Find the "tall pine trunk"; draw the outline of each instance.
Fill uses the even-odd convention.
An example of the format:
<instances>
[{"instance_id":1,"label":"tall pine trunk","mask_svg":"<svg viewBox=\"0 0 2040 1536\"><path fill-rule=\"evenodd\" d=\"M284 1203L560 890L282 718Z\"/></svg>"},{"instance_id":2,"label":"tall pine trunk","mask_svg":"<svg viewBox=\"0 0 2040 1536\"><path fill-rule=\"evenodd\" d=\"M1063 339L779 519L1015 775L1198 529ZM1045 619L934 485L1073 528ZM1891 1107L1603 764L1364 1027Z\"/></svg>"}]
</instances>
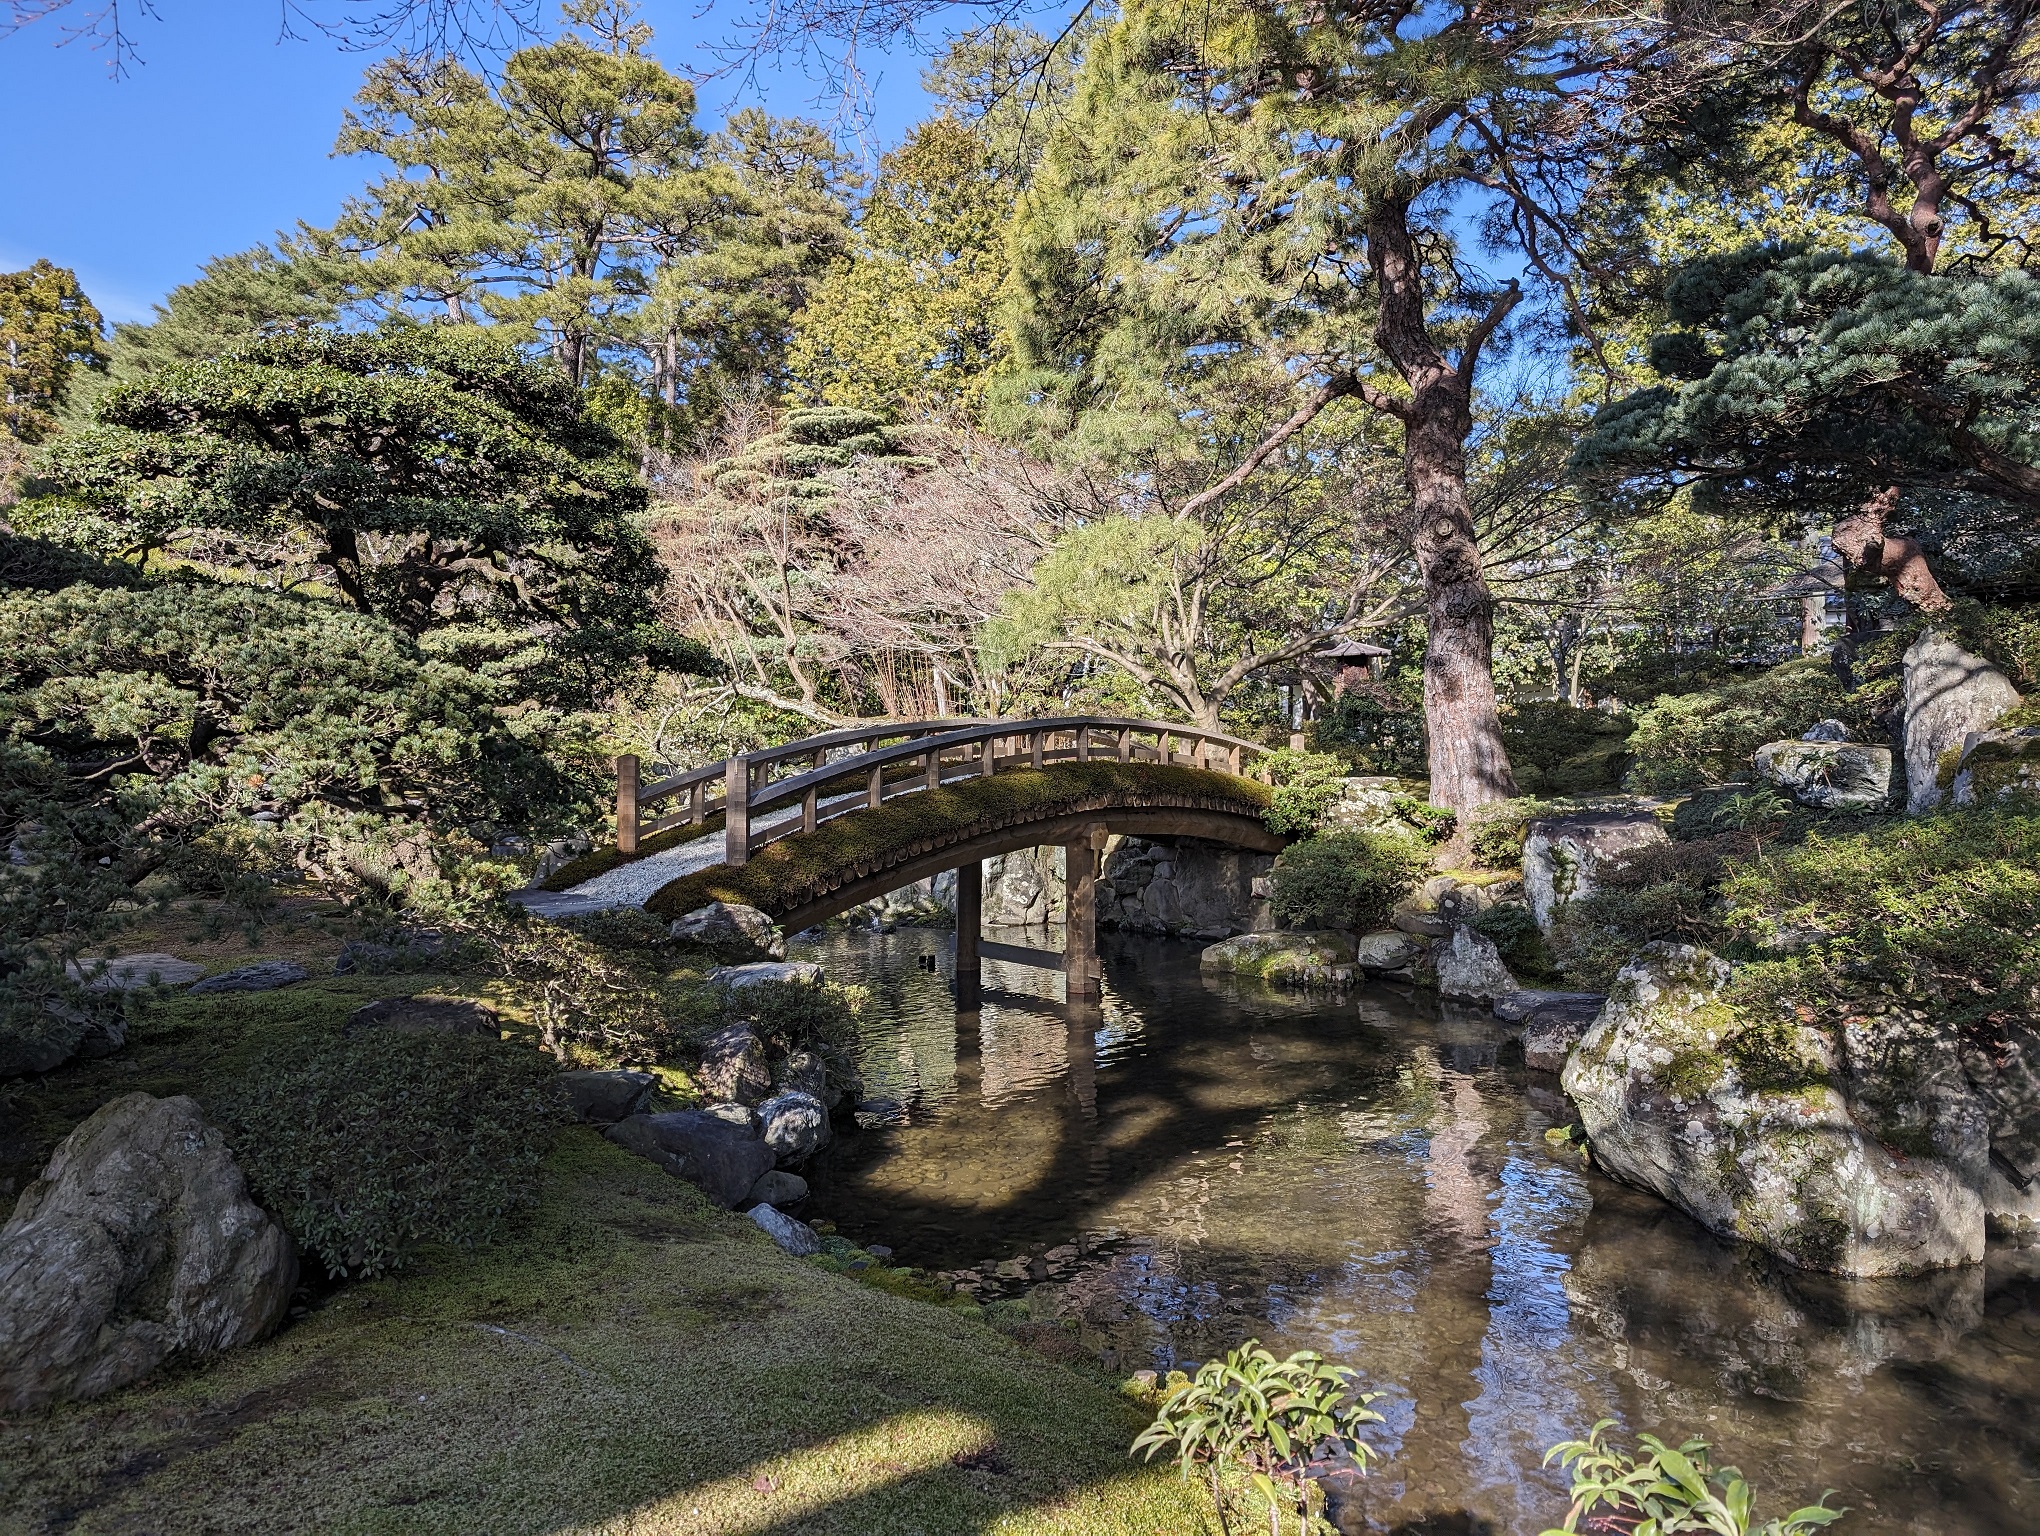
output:
<instances>
[{"instance_id":1,"label":"tall pine trunk","mask_svg":"<svg viewBox=\"0 0 2040 1536\"><path fill-rule=\"evenodd\" d=\"M1471 390L1480 348L1520 297L1512 284L1469 331L1456 362L1447 358L1428 330L1423 261L1410 231L1408 198L1383 193L1370 199L1367 241L1370 266L1378 286L1377 343L1410 389L1407 401L1363 396L1400 419L1404 435L1404 466L1415 512L1414 545L1425 592L1427 629L1424 702L1429 741L1430 801L1460 811L1515 795L1517 789L1501 736L1492 668L1493 604L1484 576L1467 487L1465 444L1472 431Z\"/></svg>"},{"instance_id":2,"label":"tall pine trunk","mask_svg":"<svg viewBox=\"0 0 2040 1536\"><path fill-rule=\"evenodd\" d=\"M1415 546L1426 602L1427 644L1424 673L1424 705L1429 744L1430 796L1432 803L1460 810L1516 795L1516 785L1501 737L1493 675L1493 602L1484 575L1466 482L1464 436L1453 421L1419 415L1414 403L1406 428L1405 469L1415 508Z\"/></svg>"}]
</instances>

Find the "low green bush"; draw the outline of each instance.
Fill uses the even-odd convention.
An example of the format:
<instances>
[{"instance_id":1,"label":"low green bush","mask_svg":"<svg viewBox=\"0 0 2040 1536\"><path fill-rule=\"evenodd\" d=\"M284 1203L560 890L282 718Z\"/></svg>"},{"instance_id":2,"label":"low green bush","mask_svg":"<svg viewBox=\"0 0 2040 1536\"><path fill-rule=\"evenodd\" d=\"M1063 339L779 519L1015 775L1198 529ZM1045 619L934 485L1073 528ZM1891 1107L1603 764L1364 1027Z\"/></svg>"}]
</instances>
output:
<instances>
[{"instance_id":1,"label":"low green bush","mask_svg":"<svg viewBox=\"0 0 2040 1536\"><path fill-rule=\"evenodd\" d=\"M1571 984L1591 991L1605 991L1623 965L1648 943L1661 940L1691 943L1718 950L1725 940L1717 889L1734 860L1749 857L1761 844L1753 833L1732 831L1701 839L1642 848L1598 872L1599 890L1558 908L1550 943L1557 970Z\"/></svg>"},{"instance_id":2,"label":"low green bush","mask_svg":"<svg viewBox=\"0 0 2040 1536\"><path fill-rule=\"evenodd\" d=\"M591 1065L644 1065L670 1061L720 1017L720 998L692 973L676 972L677 949L661 921L633 909L557 922L514 917L481 930L502 972L521 985L545 1046L561 1063Z\"/></svg>"},{"instance_id":3,"label":"low green bush","mask_svg":"<svg viewBox=\"0 0 2040 1536\"><path fill-rule=\"evenodd\" d=\"M2005 1019L2040 1015L2040 809L2026 805L1893 819L1848 832L1815 831L1795 845L1772 848L1727 869L1720 884L1722 930L1755 962L1738 970L1739 993L1832 1012L1837 1004L1882 1007L1896 994L1950 1025L1993 1032Z\"/></svg>"},{"instance_id":4,"label":"low green bush","mask_svg":"<svg viewBox=\"0 0 2040 1536\"><path fill-rule=\"evenodd\" d=\"M1316 834L1326 813L1342 798L1347 768L1340 758L1327 754L1285 748L1269 754L1262 762L1270 775L1273 788L1271 802L1263 816L1271 830L1284 835L1307 837Z\"/></svg>"},{"instance_id":5,"label":"low green bush","mask_svg":"<svg viewBox=\"0 0 2040 1536\"><path fill-rule=\"evenodd\" d=\"M1630 759L1627 741L1637 725L1632 717L1608 714L1597 710L1576 708L1559 701L1528 701L1515 704L1501 717L1502 738L1520 790L1532 795L1582 795L1619 788Z\"/></svg>"},{"instance_id":6,"label":"low green bush","mask_svg":"<svg viewBox=\"0 0 2040 1536\"><path fill-rule=\"evenodd\" d=\"M1876 723L1864 713L1869 700L1849 693L1826 658L1803 657L1704 691L1660 699L1638 713L1628 745L1635 759L1624 780L1631 790L1663 794L1748 778L1754 750L1769 741L1796 738L1822 718L1839 718L1861 733L1874 733Z\"/></svg>"},{"instance_id":7,"label":"low green bush","mask_svg":"<svg viewBox=\"0 0 2040 1536\"><path fill-rule=\"evenodd\" d=\"M301 1246L335 1275L372 1276L400 1268L427 1242L473 1247L498 1237L514 1214L536 1200L539 1166L563 1117L551 1090L554 1064L531 1048L471 1036L374 1030L326 1040L305 1050L302 1035L263 1058L226 1089L218 1107L239 1161L258 1200L279 1217Z\"/></svg>"},{"instance_id":8,"label":"low green bush","mask_svg":"<svg viewBox=\"0 0 2040 1536\"><path fill-rule=\"evenodd\" d=\"M1469 831L1471 852L1477 868L1499 870L1519 868L1529 822L1551 809L1545 803L1532 796L1482 805L1471 813Z\"/></svg>"},{"instance_id":9,"label":"low green bush","mask_svg":"<svg viewBox=\"0 0 2040 1536\"><path fill-rule=\"evenodd\" d=\"M855 1041L857 1016L868 1006L869 996L865 989L832 983L819 984L767 982L729 992L728 1015L751 1023L778 1056L798 1050L845 1049Z\"/></svg>"},{"instance_id":10,"label":"low green bush","mask_svg":"<svg viewBox=\"0 0 2040 1536\"><path fill-rule=\"evenodd\" d=\"M1410 689L1411 698L1400 697L1390 684L1372 688L1351 689L1337 696L1312 723L1311 741L1319 751L1337 755L1359 774L1423 777L1428 772L1428 743L1418 688Z\"/></svg>"},{"instance_id":11,"label":"low green bush","mask_svg":"<svg viewBox=\"0 0 2040 1536\"><path fill-rule=\"evenodd\" d=\"M1381 832L1340 832L1296 843L1279 855L1273 870L1272 912L1280 923L1310 927L1365 928L1379 926L1429 865L1429 852L1416 838Z\"/></svg>"},{"instance_id":12,"label":"low green bush","mask_svg":"<svg viewBox=\"0 0 2040 1536\"><path fill-rule=\"evenodd\" d=\"M1528 907L1511 903L1497 906L1474 916L1469 925L1492 941L1511 972L1524 981L1546 982L1560 979L1558 962Z\"/></svg>"}]
</instances>

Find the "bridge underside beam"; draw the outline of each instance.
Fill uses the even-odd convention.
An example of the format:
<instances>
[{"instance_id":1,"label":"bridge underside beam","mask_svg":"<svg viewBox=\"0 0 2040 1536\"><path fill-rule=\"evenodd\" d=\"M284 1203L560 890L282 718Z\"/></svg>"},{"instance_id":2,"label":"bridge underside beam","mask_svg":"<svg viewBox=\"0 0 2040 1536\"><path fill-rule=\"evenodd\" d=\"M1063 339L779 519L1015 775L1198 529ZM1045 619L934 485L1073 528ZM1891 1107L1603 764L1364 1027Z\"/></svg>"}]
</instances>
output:
<instances>
[{"instance_id":1,"label":"bridge underside beam","mask_svg":"<svg viewBox=\"0 0 2040 1536\"><path fill-rule=\"evenodd\" d=\"M1194 808L1140 807L1094 809L992 830L901 859L867 875L851 878L832 890L774 914L787 931L794 933L890 892L942 872L1020 849L1085 841L1088 847L1093 831L1141 837L1190 837L1264 853L1279 853L1289 841L1271 830L1256 816Z\"/></svg>"}]
</instances>

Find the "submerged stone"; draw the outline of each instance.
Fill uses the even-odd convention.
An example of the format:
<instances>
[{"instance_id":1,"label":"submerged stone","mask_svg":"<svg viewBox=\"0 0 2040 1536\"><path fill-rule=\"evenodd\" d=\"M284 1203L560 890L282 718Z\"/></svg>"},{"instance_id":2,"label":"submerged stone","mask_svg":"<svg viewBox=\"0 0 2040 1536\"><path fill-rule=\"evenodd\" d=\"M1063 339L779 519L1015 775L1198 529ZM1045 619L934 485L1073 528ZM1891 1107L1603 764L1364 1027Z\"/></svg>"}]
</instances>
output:
<instances>
[{"instance_id":1,"label":"submerged stone","mask_svg":"<svg viewBox=\"0 0 2040 1536\"><path fill-rule=\"evenodd\" d=\"M1200 957L1201 969L1258 977L1276 987L1341 987L1353 982L1357 962L1352 936L1336 930L1300 932L1241 934L1205 948Z\"/></svg>"}]
</instances>

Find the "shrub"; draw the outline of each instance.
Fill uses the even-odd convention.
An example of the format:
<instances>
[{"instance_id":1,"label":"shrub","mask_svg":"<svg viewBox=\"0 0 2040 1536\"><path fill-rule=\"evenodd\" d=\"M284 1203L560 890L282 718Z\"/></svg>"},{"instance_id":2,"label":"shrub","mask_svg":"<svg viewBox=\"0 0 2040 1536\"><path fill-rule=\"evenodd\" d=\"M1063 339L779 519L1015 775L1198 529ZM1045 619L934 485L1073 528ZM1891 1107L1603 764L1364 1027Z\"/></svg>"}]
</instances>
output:
<instances>
[{"instance_id":1,"label":"shrub","mask_svg":"<svg viewBox=\"0 0 2040 1536\"><path fill-rule=\"evenodd\" d=\"M1339 758L1330 755L1285 748L1269 754L1262 762L1269 772L1273 788L1271 802L1263 817L1269 827L1277 833L1307 837L1316 833L1326 813L1344 796L1345 765Z\"/></svg>"},{"instance_id":2,"label":"shrub","mask_svg":"<svg viewBox=\"0 0 2040 1536\"><path fill-rule=\"evenodd\" d=\"M1273 870L1272 912L1279 921L1292 925L1360 928L1378 926L1428 865L1428 854L1415 838L1377 832L1341 832L1297 843L1279 855Z\"/></svg>"},{"instance_id":3,"label":"shrub","mask_svg":"<svg viewBox=\"0 0 2040 1536\"><path fill-rule=\"evenodd\" d=\"M277 1050L229 1087L222 1108L236 1154L259 1200L335 1275L373 1276L403 1266L424 1242L482 1245L500 1235L513 1213L536 1199L538 1169L561 1117L550 1088L553 1066L543 1055L525 1048L468 1036L371 1031L321 1042L304 1055Z\"/></svg>"},{"instance_id":4,"label":"shrub","mask_svg":"<svg viewBox=\"0 0 2040 1536\"><path fill-rule=\"evenodd\" d=\"M1483 869L1513 869L1519 867L1529 822L1550 809L1536 798L1525 797L1481 806L1471 814L1470 849L1477 867Z\"/></svg>"},{"instance_id":5,"label":"shrub","mask_svg":"<svg viewBox=\"0 0 2040 1536\"><path fill-rule=\"evenodd\" d=\"M546 1048L562 1062L585 1061L606 1064L647 1064L671 1060L683 1043L714 1025L722 1007L716 991L686 977L668 975L674 948L663 923L635 910L557 922L519 918L483 930L502 970L530 990L532 1014Z\"/></svg>"},{"instance_id":6,"label":"shrub","mask_svg":"<svg viewBox=\"0 0 2040 1536\"><path fill-rule=\"evenodd\" d=\"M1803 657L1706 691L1660 699L1639 713L1629 744L1635 760L1625 779L1630 788L1649 793L1670 793L1747 777L1752 753L1766 742L1797 737L1823 718L1836 717L1865 732L1875 724L1864 711L1869 701L1849 694L1825 658Z\"/></svg>"},{"instance_id":7,"label":"shrub","mask_svg":"<svg viewBox=\"0 0 2040 1536\"><path fill-rule=\"evenodd\" d=\"M1835 834L1815 830L1797 845L1777 848L1729 867L1721 883L1722 928L1760 962L1738 970L1738 991L1832 1011L1838 1002L1882 1006L1889 992L1923 1003L1943 1022L1993 1032L2008 1019L2040 1012L2040 812L2029 808L1956 811Z\"/></svg>"},{"instance_id":8,"label":"shrub","mask_svg":"<svg viewBox=\"0 0 2040 1536\"><path fill-rule=\"evenodd\" d=\"M1635 728L1635 719L1550 701L1527 701L1514 705L1502 718L1502 737L1520 789L1532 795L1586 794L1618 788L1629 762L1628 739Z\"/></svg>"},{"instance_id":9,"label":"shrub","mask_svg":"<svg viewBox=\"0 0 2040 1536\"><path fill-rule=\"evenodd\" d=\"M1749 856L1759 844L1753 833L1731 832L1704 839L1642 848L1600 872L1601 889L1559 908L1550 943L1557 968L1569 981L1588 990L1605 991L1623 965L1645 945L1661 939L1718 948L1724 939L1717 887L1731 861Z\"/></svg>"},{"instance_id":10,"label":"shrub","mask_svg":"<svg viewBox=\"0 0 2040 1536\"><path fill-rule=\"evenodd\" d=\"M1420 777L1428 772L1427 739L1421 707L1396 695L1383 685L1348 690L1338 695L1312 723L1311 738L1318 750L1338 755L1360 773Z\"/></svg>"},{"instance_id":11,"label":"shrub","mask_svg":"<svg viewBox=\"0 0 2040 1536\"><path fill-rule=\"evenodd\" d=\"M1559 979L1558 962L1528 907L1511 903L1491 908L1474 916L1469 925L1493 941L1511 972L1525 981L1548 981Z\"/></svg>"},{"instance_id":12,"label":"shrub","mask_svg":"<svg viewBox=\"0 0 2040 1536\"><path fill-rule=\"evenodd\" d=\"M728 1013L753 1024L758 1034L780 1054L801 1050L845 1049L855 1041L857 1016L868 1005L868 994L862 989L831 983L818 984L767 982L729 992Z\"/></svg>"}]
</instances>

